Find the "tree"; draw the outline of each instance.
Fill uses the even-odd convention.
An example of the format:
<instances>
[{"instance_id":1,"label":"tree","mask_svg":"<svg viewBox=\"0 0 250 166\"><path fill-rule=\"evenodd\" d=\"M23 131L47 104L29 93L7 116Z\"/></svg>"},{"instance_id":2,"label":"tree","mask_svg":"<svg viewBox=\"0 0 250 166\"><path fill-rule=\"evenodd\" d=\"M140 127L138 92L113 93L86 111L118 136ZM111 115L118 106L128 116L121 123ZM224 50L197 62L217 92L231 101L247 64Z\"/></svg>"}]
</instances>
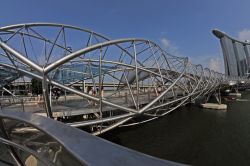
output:
<instances>
[{"instance_id":1,"label":"tree","mask_svg":"<svg viewBox=\"0 0 250 166\"><path fill-rule=\"evenodd\" d=\"M32 93L38 95L38 94L42 94L43 90L42 92L42 82L41 81L34 78L32 78L31 83L31 85Z\"/></svg>"}]
</instances>

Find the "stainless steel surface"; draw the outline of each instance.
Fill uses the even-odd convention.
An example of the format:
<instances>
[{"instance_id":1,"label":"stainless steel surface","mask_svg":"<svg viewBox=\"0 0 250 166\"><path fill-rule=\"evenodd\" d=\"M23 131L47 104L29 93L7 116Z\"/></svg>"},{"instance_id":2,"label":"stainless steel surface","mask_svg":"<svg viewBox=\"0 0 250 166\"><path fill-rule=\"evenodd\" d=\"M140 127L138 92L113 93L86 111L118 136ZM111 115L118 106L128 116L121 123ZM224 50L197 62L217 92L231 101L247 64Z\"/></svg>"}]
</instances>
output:
<instances>
[{"instance_id":1,"label":"stainless steel surface","mask_svg":"<svg viewBox=\"0 0 250 166\"><path fill-rule=\"evenodd\" d=\"M121 125L127 125L138 124L132 120L139 116L146 117L140 123L149 121L165 115L179 107L187 103L195 100L200 96L206 96L207 100L213 94L218 93L218 89L229 88L234 89L249 86L249 80L245 77L227 76L204 68L200 65L195 65L190 63L187 58L177 57L169 54L154 42L145 39L129 38L112 40L90 30L67 25L48 23L30 23L28 24L20 24L0 28L0 36L2 40L0 44L0 50L2 61L0 65L3 67L15 70L24 77L35 78L43 82L43 96L36 104L46 112L48 117L62 119L73 126L90 126L92 133L99 134L110 130ZM49 94L48 87L59 88L64 94L64 99L53 99L51 91ZM62 110L61 117L53 117L55 108L67 108L67 110ZM101 92L102 87L107 82L112 82L117 86L108 87ZM70 104L73 99L77 100L79 105L82 105L81 112L77 105ZM23 103L24 110L29 110L26 108L29 103ZM75 116L78 116L78 120L68 120ZM88 87L82 87L83 82L88 83ZM91 93L84 90L85 88L92 89ZM81 84L81 87L77 86L77 82ZM10 110L6 106L2 109ZM4 104L9 103L5 99ZM16 101L15 107L19 106ZM233 86L232 82L237 82ZM41 52L40 56L37 52ZM79 102L80 98L83 102Z\"/></svg>"},{"instance_id":2,"label":"stainless steel surface","mask_svg":"<svg viewBox=\"0 0 250 166\"><path fill-rule=\"evenodd\" d=\"M69 126L60 122L55 121L51 119L28 113L18 112L0 112L0 117L3 119L10 119L9 124L13 119L19 123L24 123L29 125L41 132L50 137L57 143L62 147L65 148L69 155L64 157L68 158L72 157L73 159L77 160L80 165L145 165L181 165L181 164L159 159L125 148L102 139L91 135L83 131ZM16 148L20 148L27 152L31 153L33 155L38 159L46 164L50 165L49 161L45 160L43 154L40 152L35 152L27 146L26 147L18 144L18 139L17 141L1 139L0 140L1 143L6 143ZM58 164L55 160L54 164L52 160L52 164L61 165L65 165L65 163ZM30 131L24 128L23 132L26 133ZM61 159L59 156L57 160Z\"/></svg>"},{"instance_id":3,"label":"stainless steel surface","mask_svg":"<svg viewBox=\"0 0 250 166\"><path fill-rule=\"evenodd\" d=\"M228 64L234 73L225 75L189 62L188 58L174 56L168 53L155 43L145 39L127 38L112 40L93 31L63 24L45 23L30 23L13 25L0 28L0 66L5 69L0 71L5 78L8 70L18 73L19 78L13 81L13 78L6 78L2 86L7 86L2 91L0 117L2 121L1 126L2 131L7 132L0 140L11 153L15 161L22 165L23 157L28 161L27 155L20 155L17 149L22 150L42 160L48 155L48 162L58 165L63 162L75 162L73 165L176 165L176 163L156 159L102 140L72 127L84 127L95 136L111 130L117 127L135 125L147 122L168 114L181 106L194 101L201 96L205 96L207 101L214 94L220 103L220 90L227 88L237 92L239 88L248 88L250 81L245 75L247 65L246 60L247 52L243 55L243 46L232 44L231 52L236 52L236 59ZM40 80L42 84L43 96L33 94L27 85L33 79ZM27 142L17 134L21 132L32 134L29 139L27 135ZM244 61L243 68L235 70L240 61ZM41 117L34 114L46 114L49 118ZM68 125L58 122L52 118L68 123ZM58 116L54 116L57 110L62 112ZM103 91L104 85L110 83L114 86L108 85ZM6 91L12 96L3 96ZM218 37L222 37L219 33L215 31ZM49 139L47 143L42 141ZM226 59L225 63L231 61Z\"/></svg>"}]
</instances>

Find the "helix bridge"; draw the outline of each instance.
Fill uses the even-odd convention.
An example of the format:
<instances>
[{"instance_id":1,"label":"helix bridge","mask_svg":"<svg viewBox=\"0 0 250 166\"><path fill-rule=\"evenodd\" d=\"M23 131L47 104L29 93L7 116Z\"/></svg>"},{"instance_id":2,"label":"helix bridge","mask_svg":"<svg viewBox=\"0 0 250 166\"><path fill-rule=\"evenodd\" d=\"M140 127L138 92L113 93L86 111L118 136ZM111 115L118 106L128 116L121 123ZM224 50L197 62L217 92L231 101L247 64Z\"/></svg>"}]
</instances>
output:
<instances>
[{"instance_id":1,"label":"helix bridge","mask_svg":"<svg viewBox=\"0 0 250 166\"><path fill-rule=\"evenodd\" d=\"M80 128L94 135L98 135L109 131L117 127L136 125L151 121L166 115L186 104L196 101L199 97L204 97L206 102L212 96L220 96L220 92L229 89L241 89L248 88L250 82L247 75L240 75L224 74L205 68L201 65L192 64L187 57L178 57L170 54L152 41L139 38L132 38L112 39L91 30L69 25L50 23L30 23L6 26L0 28L0 79L1 94L0 129L2 146L8 148L7 158L12 158L14 162L23 165L34 158L46 165L59 165L69 161L78 165L94 165L120 159L127 156L128 166L135 162L139 165L162 165L166 164L175 165L175 163L164 161L146 156L103 141L75 128ZM40 88L42 93L37 95L32 94L32 83L35 79ZM94 155L106 155L117 152L122 155L109 155L105 161L97 161ZM146 159L138 161L141 157ZM133 158L134 153L138 158Z\"/></svg>"}]
</instances>

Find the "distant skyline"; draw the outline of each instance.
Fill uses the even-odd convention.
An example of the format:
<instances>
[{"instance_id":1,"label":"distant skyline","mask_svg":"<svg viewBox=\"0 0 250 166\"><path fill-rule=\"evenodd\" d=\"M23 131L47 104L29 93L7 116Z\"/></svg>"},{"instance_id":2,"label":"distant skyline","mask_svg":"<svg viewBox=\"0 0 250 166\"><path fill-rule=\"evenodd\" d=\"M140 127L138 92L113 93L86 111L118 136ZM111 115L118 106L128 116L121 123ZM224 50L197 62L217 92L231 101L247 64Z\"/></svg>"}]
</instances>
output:
<instances>
[{"instance_id":1,"label":"distant skyline","mask_svg":"<svg viewBox=\"0 0 250 166\"><path fill-rule=\"evenodd\" d=\"M60 0L44 0L40 1L24 0L9 0L1 2L0 19L0 26L3 26L20 23L39 22L51 22L68 24L90 29L105 35L112 39L135 37L148 39L157 43L170 53L175 55L188 57L194 64L201 64L205 67L209 67L220 72L224 72L223 59L219 41L212 33L212 29L218 29L239 40L250 40L250 31L249 12L250 1L246 0L241 0L237 1L233 0L211 0L207 1L197 0L176 0L172 1L168 0L128 0L124 1L120 0L108 0L104 1L98 0L76 0L72 1Z\"/></svg>"}]
</instances>

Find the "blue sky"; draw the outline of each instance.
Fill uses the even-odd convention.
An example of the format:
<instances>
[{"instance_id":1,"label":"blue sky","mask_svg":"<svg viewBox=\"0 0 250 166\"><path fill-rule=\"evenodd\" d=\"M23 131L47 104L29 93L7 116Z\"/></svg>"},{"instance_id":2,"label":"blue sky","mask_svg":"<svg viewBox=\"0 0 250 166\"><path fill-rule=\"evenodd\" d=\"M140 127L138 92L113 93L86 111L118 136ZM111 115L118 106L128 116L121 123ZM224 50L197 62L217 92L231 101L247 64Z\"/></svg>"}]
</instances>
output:
<instances>
[{"instance_id":1,"label":"blue sky","mask_svg":"<svg viewBox=\"0 0 250 166\"><path fill-rule=\"evenodd\" d=\"M245 39L250 39L250 23L249 19L250 9L250 0L182 0L104 0L42 0L38 1L32 0L6 0L1 2L0 19L0 26L2 26L19 23L34 22L52 22L69 24L91 29L95 31L103 34L113 39L131 37L136 37L149 39L154 41L159 44L169 52L182 56L187 56L195 63L200 63L207 67L222 71L221 63L223 63L221 49L219 44L219 40L212 35L211 30L216 28L221 30L236 38Z\"/></svg>"}]
</instances>

